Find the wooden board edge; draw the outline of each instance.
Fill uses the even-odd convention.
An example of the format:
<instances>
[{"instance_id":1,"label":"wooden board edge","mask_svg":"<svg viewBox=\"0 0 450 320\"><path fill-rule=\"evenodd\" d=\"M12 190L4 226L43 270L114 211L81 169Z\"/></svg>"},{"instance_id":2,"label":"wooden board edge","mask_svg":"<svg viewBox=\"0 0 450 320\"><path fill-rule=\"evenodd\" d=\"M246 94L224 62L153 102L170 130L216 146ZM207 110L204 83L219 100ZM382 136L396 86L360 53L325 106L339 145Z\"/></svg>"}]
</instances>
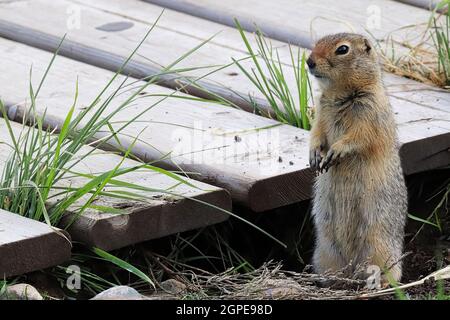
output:
<instances>
[{"instance_id":1,"label":"wooden board edge","mask_svg":"<svg viewBox=\"0 0 450 320\"><path fill-rule=\"evenodd\" d=\"M104 219L94 219L90 217L80 216L68 229L73 239L82 243L108 251L153 239L159 238L173 234L203 227L219 223L227 220L229 215L205 204L189 199L181 199L170 204L166 203L162 205L139 209L133 212ZM231 198L227 190L219 189L195 197L195 199L209 203L230 212L232 207Z\"/></svg>"},{"instance_id":2,"label":"wooden board edge","mask_svg":"<svg viewBox=\"0 0 450 320\"><path fill-rule=\"evenodd\" d=\"M250 209L256 212L261 212L266 211L291 204L310 199L312 196L312 187L315 175L313 171L307 168L295 172L271 177L254 183L249 191L248 205Z\"/></svg>"},{"instance_id":3,"label":"wooden board edge","mask_svg":"<svg viewBox=\"0 0 450 320\"><path fill-rule=\"evenodd\" d=\"M71 259L71 252L72 246L70 240L70 236L64 232L64 236L56 232L52 232L40 236L24 240L11 244L0 246L0 278L5 278L43 269L58 265ZM14 261L8 260L9 259L14 259Z\"/></svg>"},{"instance_id":4,"label":"wooden board edge","mask_svg":"<svg viewBox=\"0 0 450 320\"><path fill-rule=\"evenodd\" d=\"M294 174L289 174L273 177L263 180L254 183L249 192L248 205L254 212L261 212L309 199L312 197L312 188L314 180L314 173L309 169L305 169L299 171ZM429 170L445 167L450 165L450 132L435 136L402 144L399 150L404 174L408 175Z\"/></svg>"},{"instance_id":5,"label":"wooden board edge","mask_svg":"<svg viewBox=\"0 0 450 320\"><path fill-rule=\"evenodd\" d=\"M411 174L425 171L439 168L450 165L450 132L420 140L416 140L412 142L403 144L400 148L400 158L401 156L403 170L405 175L409 175ZM407 159L407 161L402 160L404 159Z\"/></svg>"}]
</instances>

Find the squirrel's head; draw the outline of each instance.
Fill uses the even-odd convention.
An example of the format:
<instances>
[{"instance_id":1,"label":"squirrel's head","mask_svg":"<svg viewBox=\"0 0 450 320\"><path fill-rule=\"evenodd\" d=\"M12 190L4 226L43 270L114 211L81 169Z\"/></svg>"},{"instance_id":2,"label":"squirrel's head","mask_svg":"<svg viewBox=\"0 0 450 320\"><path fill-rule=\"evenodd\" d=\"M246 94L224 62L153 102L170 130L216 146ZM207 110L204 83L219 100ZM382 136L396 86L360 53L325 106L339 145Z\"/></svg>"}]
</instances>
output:
<instances>
[{"instance_id":1,"label":"squirrel's head","mask_svg":"<svg viewBox=\"0 0 450 320\"><path fill-rule=\"evenodd\" d=\"M329 35L322 38L318 41L313 49L311 54L307 60L310 73L320 80L321 83L326 86L345 86L353 89L378 82L380 77L380 72L376 54L369 40L362 35L349 33L338 33L340 34Z\"/></svg>"}]
</instances>

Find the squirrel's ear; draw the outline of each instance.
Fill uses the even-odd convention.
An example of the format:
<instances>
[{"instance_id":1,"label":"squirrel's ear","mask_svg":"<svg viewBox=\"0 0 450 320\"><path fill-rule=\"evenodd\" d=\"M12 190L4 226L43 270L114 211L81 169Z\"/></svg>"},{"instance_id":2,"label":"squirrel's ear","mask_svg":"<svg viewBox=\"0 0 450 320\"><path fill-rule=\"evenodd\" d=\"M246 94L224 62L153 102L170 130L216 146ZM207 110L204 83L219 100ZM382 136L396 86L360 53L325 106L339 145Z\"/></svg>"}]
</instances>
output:
<instances>
[{"instance_id":1,"label":"squirrel's ear","mask_svg":"<svg viewBox=\"0 0 450 320\"><path fill-rule=\"evenodd\" d=\"M371 50L372 48L372 47L369 41L370 40L368 40L364 38L364 44L366 48L365 49L368 54Z\"/></svg>"}]
</instances>

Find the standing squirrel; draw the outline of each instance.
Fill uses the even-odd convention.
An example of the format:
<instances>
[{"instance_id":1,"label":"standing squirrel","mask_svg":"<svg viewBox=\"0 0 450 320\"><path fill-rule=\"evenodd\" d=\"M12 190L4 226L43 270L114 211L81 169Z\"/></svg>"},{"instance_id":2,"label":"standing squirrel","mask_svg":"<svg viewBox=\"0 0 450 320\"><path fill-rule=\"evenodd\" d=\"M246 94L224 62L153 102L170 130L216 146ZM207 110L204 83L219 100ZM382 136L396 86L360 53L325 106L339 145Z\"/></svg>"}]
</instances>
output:
<instances>
[{"instance_id":1,"label":"standing squirrel","mask_svg":"<svg viewBox=\"0 0 450 320\"><path fill-rule=\"evenodd\" d=\"M402 272L401 261L407 212L407 193L400 161L395 123L393 113L382 83L381 72L376 54L370 42L359 34L341 33L327 36L319 40L307 61L310 73L317 78L322 88L322 92L311 131L310 148L310 167L320 172L314 185L313 215L317 237L313 261L316 272L322 273L328 270L335 271L340 270L350 265L354 269L359 264L367 263L380 267L381 271L388 272L392 278L383 275L384 285L389 278L400 282Z\"/></svg>"}]
</instances>

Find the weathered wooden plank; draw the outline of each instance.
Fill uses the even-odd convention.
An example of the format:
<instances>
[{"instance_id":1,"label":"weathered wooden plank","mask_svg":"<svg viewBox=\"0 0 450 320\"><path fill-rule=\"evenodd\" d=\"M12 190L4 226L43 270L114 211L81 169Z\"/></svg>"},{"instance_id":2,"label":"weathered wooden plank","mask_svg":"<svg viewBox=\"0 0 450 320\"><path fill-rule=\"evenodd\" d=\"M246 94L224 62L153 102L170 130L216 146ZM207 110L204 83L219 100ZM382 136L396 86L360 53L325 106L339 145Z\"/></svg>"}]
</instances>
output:
<instances>
[{"instance_id":1,"label":"weathered wooden plank","mask_svg":"<svg viewBox=\"0 0 450 320\"><path fill-rule=\"evenodd\" d=\"M155 6L151 13L152 20L134 21L111 14L74 1L39 1L0 3L0 23L2 31L0 36L25 43L46 50L54 51L67 32L68 36L61 49L60 54L110 70L116 71L142 39L150 27L150 23L157 19L163 9ZM181 56L214 34L210 33L205 39L190 36L187 42L184 35L180 31L157 27L152 31L151 36L142 46L137 56L124 68L123 73L128 74L136 78L143 78L160 73L161 65L166 66L172 63ZM177 64L177 69L197 67L202 68L183 73L182 75L197 78L216 68L221 63L214 58L222 53L224 47L211 44L206 44L194 54L192 54ZM235 103L250 108L250 103L233 93L227 86L227 81L218 81L212 79L201 81L202 86L208 90L217 93ZM181 83L185 83L179 75L167 74L159 77L159 84L170 87L179 87ZM239 71L236 66L224 72L218 72L221 78L228 78L228 82L245 78ZM29 26L28 20L33 18L33 13L37 9L41 14L48 15L48 23L44 22L47 18L42 20L31 28L22 29L21 26ZM72 21L67 12L71 9L80 11L81 27L68 25L68 21ZM108 31L108 26L121 21L129 27L122 30ZM207 96L203 91L199 90L194 86L188 86L189 93L201 96ZM232 50L228 50L226 64L231 63ZM107 40L108 44L100 46L98 40ZM16 12L15 18L7 18L8 13ZM94 32L95 37L90 32L86 33L87 29ZM239 58L243 56L243 52L239 52ZM178 44L174 51L174 43Z\"/></svg>"},{"instance_id":2,"label":"weathered wooden plank","mask_svg":"<svg viewBox=\"0 0 450 320\"><path fill-rule=\"evenodd\" d=\"M136 121L129 125L119 137L123 145L129 146L134 136L140 136L133 149L136 155L146 160L157 160L166 155L171 155L159 164L172 169L182 168L187 172L193 172L192 177L224 188L230 191L233 199L257 211L262 211L306 199L310 196L310 186L312 175L308 167L308 132L288 125L281 125L275 121L233 108L211 103L170 98L161 102L148 110ZM61 125L64 117L73 102L75 82L78 76L79 97L76 114L92 102L96 96L114 74L108 71L59 56L55 62L38 97L37 110L43 113L46 107L46 123L54 127ZM51 57L49 53L11 41L0 39L0 58L7 62L0 76L1 96L10 106L9 113L12 118L19 119L26 108L29 67L33 65L33 83L38 83L40 77L44 72ZM160 95L172 94L172 90L151 84L145 91L132 105L118 113L112 120L112 124L115 129L161 99ZM138 82L116 97L107 109L108 113L126 100L143 82ZM120 76L111 88L106 92L105 97L125 78ZM134 79L129 79L127 84L134 82Z\"/></svg>"},{"instance_id":3,"label":"weathered wooden plank","mask_svg":"<svg viewBox=\"0 0 450 320\"><path fill-rule=\"evenodd\" d=\"M94 246L107 250L117 249L128 245L180 232L210 225L221 222L227 219L228 215L210 206L194 200L199 200L226 210L231 210L231 201L228 191L186 178L194 187L183 184L177 185L179 181L154 171L142 169L116 178L119 180L158 190L170 190L174 195L168 194L163 191L133 191L136 195L140 195L146 198L144 202L101 196L95 201L94 205L113 208L122 210L123 214L102 212L90 207L81 215L67 229L74 240L82 242L90 246ZM80 173L99 174L113 169L121 162L122 156L98 150L88 156L81 162L72 167L71 171ZM0 171L3 170L5 162L11 152L10 147L12 141L4 120L0 119ZM79 176L72 175L58 182L58 187L80 187L85 185L89 179ZM79 207L85 204L89 195L74 203L68 214L62 221L60 227L65 228L73 221L73 215ZM73 158L82 157L92 151L92 147L84 146ZM13 133L17 138L23 128L21 124L12 122ZM133 160L125 159L121 168L133 167L140 164ZM120 189L111 185L106 185L105 190ZM61 198L56 197L51 201L57 201Z\"/></svg>"},{"instance_id":4,"label":"weathered wooden plank","mask_svg":"<svg viewBox=\"0 0 450 320\"><path fill-rule=\"evenodd\" d=\"M62 232L61 230L57 231L46 224L0 209L0 277L3 278L13 276L54 266L69 260L71 255L71 246L70 237Z\"/></svg>"},{"instance_id":5,"label":"weathered wooden plank","mask_svg":"<svg viewBox=\"0 0 450 320\"><path fill-rule=\"evenodd\" d=\"M338 2L331 0L316 1L312 0L290 0L268 1L251 0L242 2L237 0L218 1L210 0L143 0L151 3L230 26L234 26L234 18L238 19L246 30L255 31L255 24L263 30L265 34L272 38L306 47L311 47L314 40L328 33L347 32L354 31L364 33L368 31L378 39L383 39L388 35L406 26L415 25L428 22L429 12L398 2L387 0L364 1L356 0L342 0ZM419 31L414 30L396 32L392 34L396 40L410 40L419 35ZM407 38L404 37L406 32L410 33Z\"/></svg>"}]
</instances>

